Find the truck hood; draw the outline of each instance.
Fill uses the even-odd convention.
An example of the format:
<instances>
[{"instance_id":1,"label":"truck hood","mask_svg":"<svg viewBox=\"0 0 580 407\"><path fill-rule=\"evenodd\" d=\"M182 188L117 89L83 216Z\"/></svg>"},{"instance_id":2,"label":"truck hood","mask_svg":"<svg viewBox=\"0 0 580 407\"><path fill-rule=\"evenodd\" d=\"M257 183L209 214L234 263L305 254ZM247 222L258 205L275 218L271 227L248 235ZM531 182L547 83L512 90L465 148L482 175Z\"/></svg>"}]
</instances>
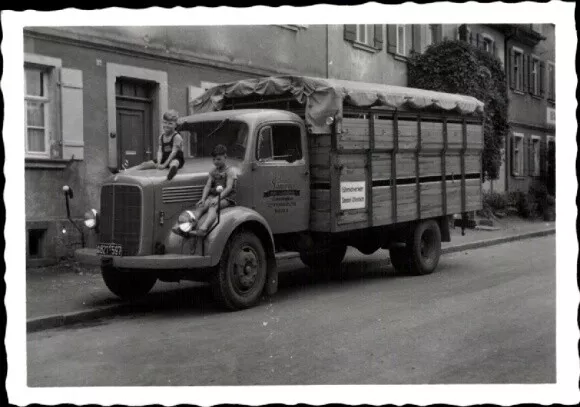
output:
<instances>
[{"instance_id":1,"label":"truck hood","mask_svg":"<svg viewBox=\"0 0 580 407\"><path fill-rule=\"evenodd\" d=\"M133 167L113 175L105 183L122 183L137 184L142 186L154 184L155 185L163 183L171 183L166 186L177 186L187 184L197 184L201 182L205 184L207 177L213 166L213 162L212 158L198 158L186 159L183 167L179 169L175 177L171 181L167 181L168 169L159 170L155 169L145 170L138 170ZM238 165L241 161L234 159L228 159L230 165Z\"/></svg>"}]
</instances>

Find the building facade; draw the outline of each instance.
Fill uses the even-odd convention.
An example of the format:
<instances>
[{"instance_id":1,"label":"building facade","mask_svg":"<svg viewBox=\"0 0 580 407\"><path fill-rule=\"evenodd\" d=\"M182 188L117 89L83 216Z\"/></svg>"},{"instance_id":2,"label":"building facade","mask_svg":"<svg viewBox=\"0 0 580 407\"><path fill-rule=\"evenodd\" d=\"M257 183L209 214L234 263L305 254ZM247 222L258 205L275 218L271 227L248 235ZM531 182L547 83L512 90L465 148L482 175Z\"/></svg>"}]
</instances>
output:
<instances>
[{"instance_id":1,"label":"building facade","mask_svg":"<svg viewBox=\"0 0 580 407\"><path fill-rule=\"evenodd\" d=\"M62 186L70 185L75 193L70 208L71 217L79 223L88 207L99 208L99 188L103 180L124 165L132 165L155 156L155 142L161 127L159 117L168 108L177 110L181 116L188 114L188 102L213 84L257 76L290 74L392 84L405 86L407 82L407 59L412 51L423 52L429 44L447 39L463 38L487 46L489 36L493 41L489 50L505 60L506 49L519 46L518 36L505 40L509 29L489 26L468 26L469 35L458 25L274 25L268 26L109 27L29 27L24 30L25 109L25 156L27 259L29 266L48 264L66 256L81 244L81 236L68 220ZM554 132L548 121L538 120L540 109L554 108L553 84L546 78L538 95L528 91L510 88L510 101L514 100L514 108L510 107L510 122L516 139L523 133L523 140L535 140L539 134L542 145L552 141ZM535 172L517 152L512 160L510 151L506 145L506 168L523 166L523 172L515 174L506 170L505 183L495 189L525 188ZM553 28L542 28L542 36L549 40L534 45L520 46L524 53L540 57L545 71L553 68ZM537 104L534 118L525 114L529 103ZM542 114L546 120L551 116Z\"/></svg>"}]
</instances>

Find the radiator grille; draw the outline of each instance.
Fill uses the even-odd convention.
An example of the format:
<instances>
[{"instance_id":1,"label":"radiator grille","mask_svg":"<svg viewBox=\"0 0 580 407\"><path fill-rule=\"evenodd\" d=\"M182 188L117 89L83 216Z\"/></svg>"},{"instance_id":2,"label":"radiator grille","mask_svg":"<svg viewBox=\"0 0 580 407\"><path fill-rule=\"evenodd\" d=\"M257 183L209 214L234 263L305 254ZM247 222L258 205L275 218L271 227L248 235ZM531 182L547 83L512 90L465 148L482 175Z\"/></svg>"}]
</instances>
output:
<instances>
[{"instance_id":1,"label":"radiator grille","mask_svg":"<svg viewBox=\"0 0 580 407\"><path fill-rule=\"evenodd\" d=\"M116 243L122 245L123 250L123 254L128 256L135 255L139 252L140 245L142 200L140 187L123 185L104 185L101 190L100 238L101 243Z\"/></svg>"},{"instance_id":2,"label":"radiator grille","mask_svg":"<svg viewBox=\"0 0 580 407\"><path fill-rule=\"evenodd\" d=\"M198 185L196 186L187 186L169 187L163 188L162 193L162 199L163 203L193 202L200 200L203 192L204 185Z\"/></svg>"}]
</instances>

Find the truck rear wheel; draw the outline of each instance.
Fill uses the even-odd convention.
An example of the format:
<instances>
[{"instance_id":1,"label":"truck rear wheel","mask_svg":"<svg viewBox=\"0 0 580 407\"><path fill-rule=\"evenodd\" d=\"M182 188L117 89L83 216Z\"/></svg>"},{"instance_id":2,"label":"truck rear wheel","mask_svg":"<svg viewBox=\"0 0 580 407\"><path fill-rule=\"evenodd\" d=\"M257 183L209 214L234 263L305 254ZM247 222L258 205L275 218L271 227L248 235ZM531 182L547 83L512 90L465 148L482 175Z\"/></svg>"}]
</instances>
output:
<instances>
[{"instance_id":1,"label":"truck rear wheel","mask_svg":"<svg viewBox=\"0 0 580 407\"><path fill-rule=\"evenodd\" d=\"M259 300L265 286L267 273L267 259L265 250L260 240L254 233L246 231L238 233L231 237L222 255L213 286L216 299L229 310L238 310L248 308L256 304Z\"/></svg>"},{"instance_id":2,"label":"truck rear wheel","mask_svg":"<svg viewBox=\"0 0 580 407\"><path fill-rule=\"evenodd\" d=\"M146 295L153 287L156 282L157 278L150 274L143 272L122 271L114 267L102 267L101 270L103 279L106 285L111 292L120 298L126 300L133 300Z\"/></svg>"},{"instance_id":3,"label":"truck rear wheel","mask_svg":"<svg viewBox=\"0 0 580 407\"><path fill-rule=\"evenodd\" d=\"M334 246L330 249L312 252L300 252L300 259L305 265L312 268L331 269L333 270L339 267L343 260L346 254L347 246L343 244L339 244Z\"/></svg>"},{"instance_id":4,"label":"truck rear wheel","mask_svg":"<svg viewBox=\"0 0 580 407\"><path fill-rule=\"evenodd\" d=\"M407 249L409 265L409 273L416 275L424 275L432 273L437 266L440 258L441 250L441 233L437 222L433 220L428 220L418 224L407 242Z\"/></svg>"}]
</instances>

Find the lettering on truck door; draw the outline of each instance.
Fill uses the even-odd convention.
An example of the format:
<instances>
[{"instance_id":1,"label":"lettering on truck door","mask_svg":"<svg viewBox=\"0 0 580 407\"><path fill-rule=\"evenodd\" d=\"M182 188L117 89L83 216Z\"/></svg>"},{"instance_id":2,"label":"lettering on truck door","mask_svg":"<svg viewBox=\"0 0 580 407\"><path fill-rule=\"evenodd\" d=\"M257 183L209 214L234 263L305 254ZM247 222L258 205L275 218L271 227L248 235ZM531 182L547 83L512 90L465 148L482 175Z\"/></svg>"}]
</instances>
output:
<instances>
[{"instance_id":1,"label":"lettering on truck door","mask_svg":"<svg viewBox=\"0 0 580 407\"><path fill-rule=\"evenodd\" d=\"M253 175L254 193L254 207L268 222L274 233L285 233L301 231L309 228L310 193L308 163L305 150L306 138L304 127L297 123L289 122L287 123L273 123L260 128L256 139L255 160Z\"/></svg>"}]
</instances>

